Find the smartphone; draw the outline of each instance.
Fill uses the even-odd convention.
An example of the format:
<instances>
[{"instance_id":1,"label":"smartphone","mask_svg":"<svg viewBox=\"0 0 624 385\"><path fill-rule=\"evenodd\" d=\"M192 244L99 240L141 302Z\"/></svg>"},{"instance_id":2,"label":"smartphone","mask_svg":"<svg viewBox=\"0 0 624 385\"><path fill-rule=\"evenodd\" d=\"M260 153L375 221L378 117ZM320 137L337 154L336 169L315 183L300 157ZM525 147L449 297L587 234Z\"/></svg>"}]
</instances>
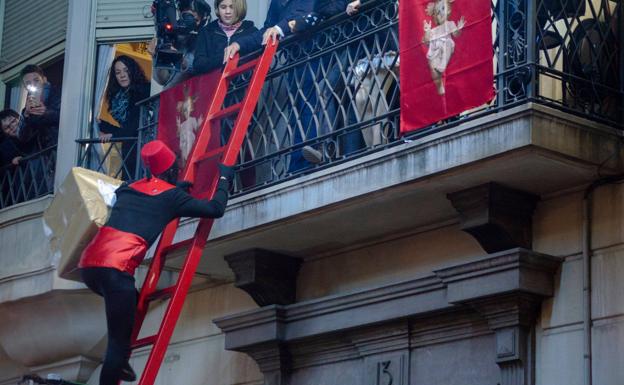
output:
<instances>
[{"instance_id":1,"label":"smartphone","mask_svg":"<svg viewBox=\"0 0 624 385\"><path fill-rule=\"evenodd\" d=\"M31 107L38 107L42 105L41 97L42 93L42 89L39 87L32 86L28 86L27 91L28 89L27 98L27 103L29 103Z\"/></svg>"}]
</instances>

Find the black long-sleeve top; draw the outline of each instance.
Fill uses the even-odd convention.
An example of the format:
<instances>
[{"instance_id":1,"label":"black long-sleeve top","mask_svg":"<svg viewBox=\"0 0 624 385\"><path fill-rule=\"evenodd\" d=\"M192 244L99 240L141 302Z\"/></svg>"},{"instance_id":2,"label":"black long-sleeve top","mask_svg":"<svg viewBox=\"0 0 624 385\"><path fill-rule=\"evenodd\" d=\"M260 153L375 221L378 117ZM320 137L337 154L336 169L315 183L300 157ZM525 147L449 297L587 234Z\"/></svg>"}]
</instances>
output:
<instances>
[{"instance_id":1,"label":"black long-sleeve top","mask_svg":"<svg viewBox=\"0 0 624 385\"><path fill-rule=\"evenodd\" d=\"M210 200L195 199L179 187L167 190L157 195L149 195L136 190L127 184L123 184L116 191L117 200L112 209L111 214L105 226L140 236L151 246L169 222L179 217L193 217L216 218L223 216L227 204L229 184L227 180L222 178L219 182L214 198Z\"/></svg>"}]
</instances>

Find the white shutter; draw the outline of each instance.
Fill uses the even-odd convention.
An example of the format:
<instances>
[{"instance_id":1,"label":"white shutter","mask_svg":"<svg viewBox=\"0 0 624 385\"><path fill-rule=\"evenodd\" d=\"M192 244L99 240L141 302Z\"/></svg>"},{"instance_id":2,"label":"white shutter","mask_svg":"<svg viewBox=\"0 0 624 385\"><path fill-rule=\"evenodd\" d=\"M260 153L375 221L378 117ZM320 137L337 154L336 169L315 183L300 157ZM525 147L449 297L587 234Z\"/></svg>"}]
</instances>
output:
<instances>
[{"instance_id":1,"label":"white shutter","mask_svg":"<svg viewBox=\"0 0 624 385\"><path fill-rule=\"evenodd\" d=\"M152 0L97 0L97 8L96 29L124 28L131 28L153 26L153 20L151 17L151 10ZM144 16L150 16L148 19Z\"/></svg>"},{"instance_id":2,"label":"white shutter","mask_svg":"<svg viewBox=\"0 0 624 385\"><path fill-rule=\"evenodd\" d=\"M66 32L68 8L68 0L5 0L4 21L2 37L2 45L1 60L3 69L9 68L26 60L65 40Z\"/></svg>"}]
</instances>

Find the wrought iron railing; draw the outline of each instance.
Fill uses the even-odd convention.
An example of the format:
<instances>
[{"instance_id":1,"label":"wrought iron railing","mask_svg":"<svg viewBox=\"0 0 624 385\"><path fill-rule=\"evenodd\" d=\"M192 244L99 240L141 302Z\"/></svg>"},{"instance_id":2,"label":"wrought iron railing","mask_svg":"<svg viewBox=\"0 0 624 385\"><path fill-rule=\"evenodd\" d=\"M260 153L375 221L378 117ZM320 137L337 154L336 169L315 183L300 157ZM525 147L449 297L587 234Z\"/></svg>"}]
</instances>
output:
<instances>
[{"instance_id":1,"label":"wrought iron railing","mask_svg":"<svg viewBox=\"0 0 624 385\"><path fill-rule=\"evenodd\" d=\"M24 157L20 160L18 165L7 165L0 168L0 209L4 208L53 193L54 185L54 179L56 160L56 145L37 153Z\"/></svg>"},{"instance_id":2,"label":"wrought iron railing","mask_svg":"<svg viewBox=\"0 0 624 385\"><path fill-rule=\"evenodd\" d=\"M241 194L374 151L398 144L404 140L426 135L489 114L530 102L543 104L619 128L624 128L624 103L623 99L624 55L621 44L624 33L624 11L621 2L606 0L492 0L493 55L494 59L496 98L491 103L417 131L404 137L399 137L400 91L399 73L398 4L397 0L380 0L363 7L358 15L350 18L345 14L333 18L309 33L288 39L282 43L267 79L241 152L233 194ZM157 129L158 97L144 102L141 133L144 139L153 138ZM226 100L226 105L238 102L248 77L244 75L234 82ZM304 146L318 157L318 164L301 159ZM234 121L222 120L222 140L226 140Z\"/></svg>"}]
</instances>

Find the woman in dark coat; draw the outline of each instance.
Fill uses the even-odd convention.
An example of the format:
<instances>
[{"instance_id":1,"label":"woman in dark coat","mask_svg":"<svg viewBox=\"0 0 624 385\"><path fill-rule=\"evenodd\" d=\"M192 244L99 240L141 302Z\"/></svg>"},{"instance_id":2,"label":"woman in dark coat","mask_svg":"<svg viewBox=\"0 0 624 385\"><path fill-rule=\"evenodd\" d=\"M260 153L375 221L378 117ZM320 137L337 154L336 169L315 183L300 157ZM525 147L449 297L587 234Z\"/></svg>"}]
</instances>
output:
<instances>
[{"instance_id":1,"label":"woman in dark coat","mask_svg":"<svg viewBox=\"0 0 624 385\"><path fill-rule=\"evenodd\" d=\"M246 15L247 7L246 0L215 0L214 6L217 19L201 29L196 43L196 47L194 63L194 69L195 73L205 73L222 66L224 62L224 51L230 44L235 42L240 38L254 33L258 30L252 21L244 20ZM243 55L250 52L242 52Z\"/></svg>"},{"instance_id":2,"label":"woman in dark coat","mask_svg":"<svg viewBox=\"0 0 624 385\"><path fill-rule=\"evenodd\" d=\"M108 110L112 117L120 124L119 128L105 121L99 122L100 138L104 143L119 138L137 137L140 123L140 107L136 103L149 97L150 91L150 84L138 63L133 59L125 55L120 55L113 61L108 83L106 96L108 103ZM130 140L122 142L123 180L132 179L135 173L137 157L137 141Z\"/></svg>"}]
</instances>

